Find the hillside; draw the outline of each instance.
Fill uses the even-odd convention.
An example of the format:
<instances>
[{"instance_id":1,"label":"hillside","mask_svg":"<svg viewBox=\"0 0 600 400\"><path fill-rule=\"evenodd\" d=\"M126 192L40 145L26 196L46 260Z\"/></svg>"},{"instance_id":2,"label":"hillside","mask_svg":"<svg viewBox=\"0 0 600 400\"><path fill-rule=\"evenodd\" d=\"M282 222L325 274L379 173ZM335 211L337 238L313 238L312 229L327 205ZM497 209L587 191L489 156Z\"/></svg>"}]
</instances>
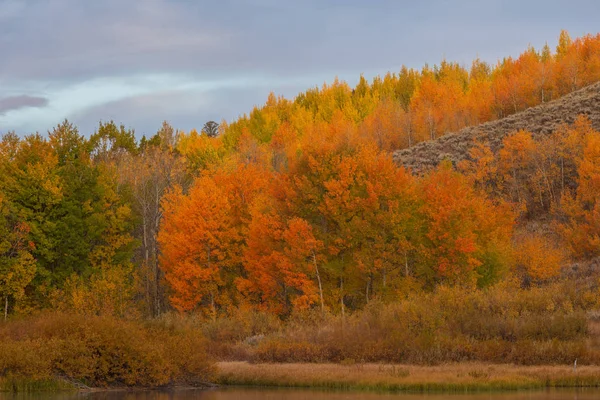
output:
<instances>
[{"instance_id":1,"label":"hillside","mask_svg":"<svg viewBox=\"0 0 600 400\"><path fill-rule=\"evenodd\" d=\"M450 133L432 141L421 142L412 147L396 151L393 156L396 163L411 169L414 173L420 173L436 166L441 160L450 159L454 164L467 158L469 150L475 142L480 142L488 145L495 152L500 148L503 138L515 131L526 130L536 135L552 133L562 123L572 123L578 115L584 114L588 116L596 130L600 128L600 83L596 83L579 90L554 101L543 104L509 116L505 118L466 128L454 133Z\"/></svg>"}]
</instances>

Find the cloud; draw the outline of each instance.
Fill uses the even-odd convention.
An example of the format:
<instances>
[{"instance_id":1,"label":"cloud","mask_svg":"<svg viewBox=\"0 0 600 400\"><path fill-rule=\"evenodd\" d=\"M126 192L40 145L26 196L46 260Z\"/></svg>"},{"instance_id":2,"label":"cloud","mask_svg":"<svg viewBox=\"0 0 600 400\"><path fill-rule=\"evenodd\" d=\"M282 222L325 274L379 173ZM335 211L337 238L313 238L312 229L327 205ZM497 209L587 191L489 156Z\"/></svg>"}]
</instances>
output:
<instances>
[{"instance_id":1,"label":"cloud","mask_svg":"<svg viewBox=\"0 0 600 400\"><path fill-rule=\"evenodd\" d=\"M161 0L149 0L142 2L125 2L114 0L98 2L81 2L76 0L31 1L21 0L27 6L7 8L3 13L11 17L0 18L0 46L3 50L3 61L0 65L0 81L4 77L41 81L82 80L101 75L108 75L160 71L176 69L178 64L183 68L201 64L205 53L216 55L220 48L226 48L229 34L226 28L212 24L203 24L189 11L184 2Z\"/></svg>"},{"instance_id":2,"label":"cloud","mask_svg":"<svg viewBox=\"0 0 600 400\"><path fill-rule=\"evenodd\" d=\"M32 96L24 95L16 96L0 98L0 115L4 115L10 111L33 107L34 108L40 108L44 107L48 105L48 99L41 97Z\"/></svg>"},{"instance_id":3,"label":"cloud","mask_svg":"<svg viewBox=\"0 0 600 400\"><path fill-rule=\"evenodd\" d=\"M90 103L72 113L69 117L85 134L92 133L97 127L99 121L113 120L135 129L137 136L154 134L160 128L162 121L167 120L178 129L188 131L192 129L200 129L207 120L230 120L250 111L253 106L262 104L274 86L278 87L277 95L284 95L291 98L314 82L317 82L324 77L309 76L285 79L285 81L258 76L239 77L221 81L209 81L195 80L191 77L146 76L136 78L140 84L150 79L155 86L150 90L142 91L143 85L121 93L130 93L122 96L104 97L103 101ZM82 93L78 98L84 98L84 92L90 90L93 94L85 97L103 98L103 92L96 92L96 88L107 87L108 83L78 89ZM115 93L120 83L116 82L110 84L104 94ZM48 121L53 124L58 121Z\"/></svg>"},{"instance_id":4,"label":"cloud","mask_svg":"<svg viewBox=\"0 0 600 400\"><path fill-rule=\"evenodd\" d=\"M444 58L468 65L475 56L492 63L507 55L516 56L530 44L538 48L548 41L552 45L561 29L567 29L574 36L597 31L597 0L572 0L567 7L559 0L525 2L518 0L401 2L396 0L380 0L375 3L362 0L219 0L152 0L136 1L104 0L100 2L73 0L0 0L0 87L5 98L42 94L49 101L44 108L23 108L0 111L0 129L16 129L20 132L43 131L64 118L76 118L87 126L94 126L98 120L111 118L101 113L114 111L126 124L135 119L140 130L154 129L157 114L177 125L179 120L198 126L208 119L233 118L250 110L246 105L263 104L269 91L292 97L301 91L338 77L352 81L362 73L368 78L389 71L398 71L402 65L419 68L426 63L433 64ZM161 106L167 102L147 103L153 99L164 99L169 92L185 96L180 102L172 94L168 103L181 106ZM132 119L119 110L117 104L131 104L136 98L139 104L131 109ZM200 101L210 102L210 106L187 108Z\"/></svg>"}]
</instances>

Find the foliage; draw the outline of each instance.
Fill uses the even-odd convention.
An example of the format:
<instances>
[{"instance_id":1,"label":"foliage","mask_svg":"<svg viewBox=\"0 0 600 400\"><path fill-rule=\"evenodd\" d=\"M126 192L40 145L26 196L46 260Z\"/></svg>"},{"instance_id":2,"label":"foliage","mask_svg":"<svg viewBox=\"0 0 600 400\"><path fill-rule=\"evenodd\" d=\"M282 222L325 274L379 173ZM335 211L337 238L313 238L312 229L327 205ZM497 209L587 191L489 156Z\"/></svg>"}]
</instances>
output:
<instances>
[{"instance_id":1,"label":"foliage","mask_svg":"<svg viewBox=\"0 0 600 400\"><path fill-rule=\"evenodd\" d=\"M0 326L0 377L27 379L48 379L56 375L92 386L121 385L154 387L174 383L201 384L210 380L214 371L213 365L204 352L205 342L200 332L191 330L174 332L153 326L106 317L89 317L85 319L78 316L62 314L48 314L13 322Z\"/></svg>"},{"instance_id":2,"label":"foliage","mask_svg":"<svg viewBox=\"0 0 600 400\"><path fill-rule=\"evenodd\" d=\"M410 364L434 364L471 361L532 365L541 364L571 363L577 357L580 364L595 364L600 356L593 345L588 345L589 325L584 311L598 307L597 287L583 290L570 283L553 283L543 288L535 287L523 289L512 283L496 285L484 290L445 286L441 286L431 293L416 292L389 305L374 301L364 309L345 317L317 313L296 315L281 329L268 333L258 343L246 342L246 352L238 352L244 359L256 362L338 362L351 359L363 362L386 362ZM236 346L240 339L233 337L228 338L214 334L222 354L229 354L224 343L229 343L229 347Z\"/></svg>"},{"instance_id":3,"label":"foliage","mask_svg":"<svg viewBox=\"0 0 600 400\"><path fill-rule=\"evenodd\" d=\"M292 101L270 94L264 106L258 107L225 127L222 134L226 147L234 148L243 132L247 131L260 143L272 141L275 134L285 124L290 124L292 130L302 135L310 131L310 125L322 123L334 125L340 117L349 124L357 140L363 143L375 143L384 152L412 146L419 142L430 140L464 128L507 116L555 99L597 81L600 77L600 35L587 35L573 40L566 31L561 31L559 44L553 53L547 45L540 49L530 47L516 58L506 57L492 66L478 59L473 61L470 69L446 60L433 67L426 66L419 70L403 67L397 72L375 77L370 83L362 75L354 88L339 80L302 92Z\"/></svg>"},{"instance_id":4,"label":"foliage","mask_svg":"<svg viewBox=\"0 0 600 400\"><path fill-rule=\"evenodd\" d=\"M26 288L33 278L35 274L35 261L31 255L32 243L26 241L29 231L29 227L26 223L16 220L10 213L9 206L0 193L0 296L4 301L4 319L8 314L9 298L15 301L24 297Z\"/></svg>"},{"instance_id":5,"label":"foliage","mask_svg":"<svg viewBox=\"0 0 600 400\"><path fill-rule=\"evenodd\" d=\"M599 79L599 35L572 39L562 31L556 51L529 48L516 58L507 58L492 66L476 59L468 69L449 60L420 70L404 68L368 82L362 75L354 88L340 80L310 89L291 100L271 94L264 105L230 123L208 121L201 131L179 132L165 121L154 136L136 141L135 132L121 124L101 122L89 139L67 120L59 124L47 136L4 134L0 143L0 289L8 316L49 308L84 316L157 317L168 311L198 314L215 322L245 310L287 319L304 312L346 316L374 304L393 304L411 293L433 293L440 287L485 288L516 277L525 285L542 286L556 279L572 259L600 255L599 184L600 143L590 121L582 117L543 136L519 129L501 141L477 144L457 172L443 152L435 155L441 166L420 177L395 165L390 152L470 126L497 119L555 99ZM530 221L542 221L542 232L529 229Z\"/></svg>"}]
</instances>

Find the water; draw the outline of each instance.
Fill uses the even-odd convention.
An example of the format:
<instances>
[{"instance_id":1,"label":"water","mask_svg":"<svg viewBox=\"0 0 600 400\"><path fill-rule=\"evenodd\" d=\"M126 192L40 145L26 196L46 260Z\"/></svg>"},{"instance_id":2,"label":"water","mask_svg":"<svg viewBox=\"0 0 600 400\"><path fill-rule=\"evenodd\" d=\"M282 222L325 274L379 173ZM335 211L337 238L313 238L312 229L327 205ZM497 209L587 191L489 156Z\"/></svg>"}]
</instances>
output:
<instances>
[{"instance_id":1,"label":"water","mask_svg":"<svg viewBox=\"0 0 600 400\"><path fill-rule=\"evenodd\" d=\"M128 392L109 392L65 394L16 394L0 393L0 400L142 400L300 400L389 400L393 399L402 400L440 400L444 399L457 400L594 400L600 398L600 390L592 389L554 390L493 393L458 394L383 394L351 392L285 389L228 388L224 389L164 391Z\"/></svg>"}]
</instances>

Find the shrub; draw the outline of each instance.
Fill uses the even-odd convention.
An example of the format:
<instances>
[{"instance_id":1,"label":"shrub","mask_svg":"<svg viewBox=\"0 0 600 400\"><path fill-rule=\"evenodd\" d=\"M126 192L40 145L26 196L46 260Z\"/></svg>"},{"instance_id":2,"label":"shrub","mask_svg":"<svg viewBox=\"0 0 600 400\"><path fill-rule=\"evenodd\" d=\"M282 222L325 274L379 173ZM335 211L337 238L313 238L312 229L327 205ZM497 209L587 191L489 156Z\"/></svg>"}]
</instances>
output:
<instances>
[{"instance_id":1,"label":"shrub","mask_svg":"<svg viewBox=\"0 0 600 400\"><path fill-rule=\"evenodd\" d=\"M570 363L577 357L581 363L592 363L599 359L589 344L590 329L586 311L597 306L588 292L565 282L554 283L543 287L522 288L509 282L482 290L443 286L430 293L422 292L390 304L372 301L362 310L343 317L317 312L294 315L276 331L267 332L262 340L252 343L230 336L226 341L223 335L213 336L211 346L229 350L226 359L242 359L257 362L341 362L348 359L357 362L385 362L427 364L468 361L528 364L557 363ZM212 327L221 325L211 322Z\"/></svg>"},{"instance_id":2,"label":"shrub","mask_svg":"<svg viewBox=\"0 0 600 400\"><path fill-rule=\"evenodd\" d=\"M119 385L124 386L161 386L177 382L195 384L206 382L213 378L214 366L206 354L206 343L199 330L172 331L160 327L106 317L82 317L63 314L50 314L0 326L0 376L42 379L57 376L81 382L91 386Z\"/></svg>"}]
</instances>

